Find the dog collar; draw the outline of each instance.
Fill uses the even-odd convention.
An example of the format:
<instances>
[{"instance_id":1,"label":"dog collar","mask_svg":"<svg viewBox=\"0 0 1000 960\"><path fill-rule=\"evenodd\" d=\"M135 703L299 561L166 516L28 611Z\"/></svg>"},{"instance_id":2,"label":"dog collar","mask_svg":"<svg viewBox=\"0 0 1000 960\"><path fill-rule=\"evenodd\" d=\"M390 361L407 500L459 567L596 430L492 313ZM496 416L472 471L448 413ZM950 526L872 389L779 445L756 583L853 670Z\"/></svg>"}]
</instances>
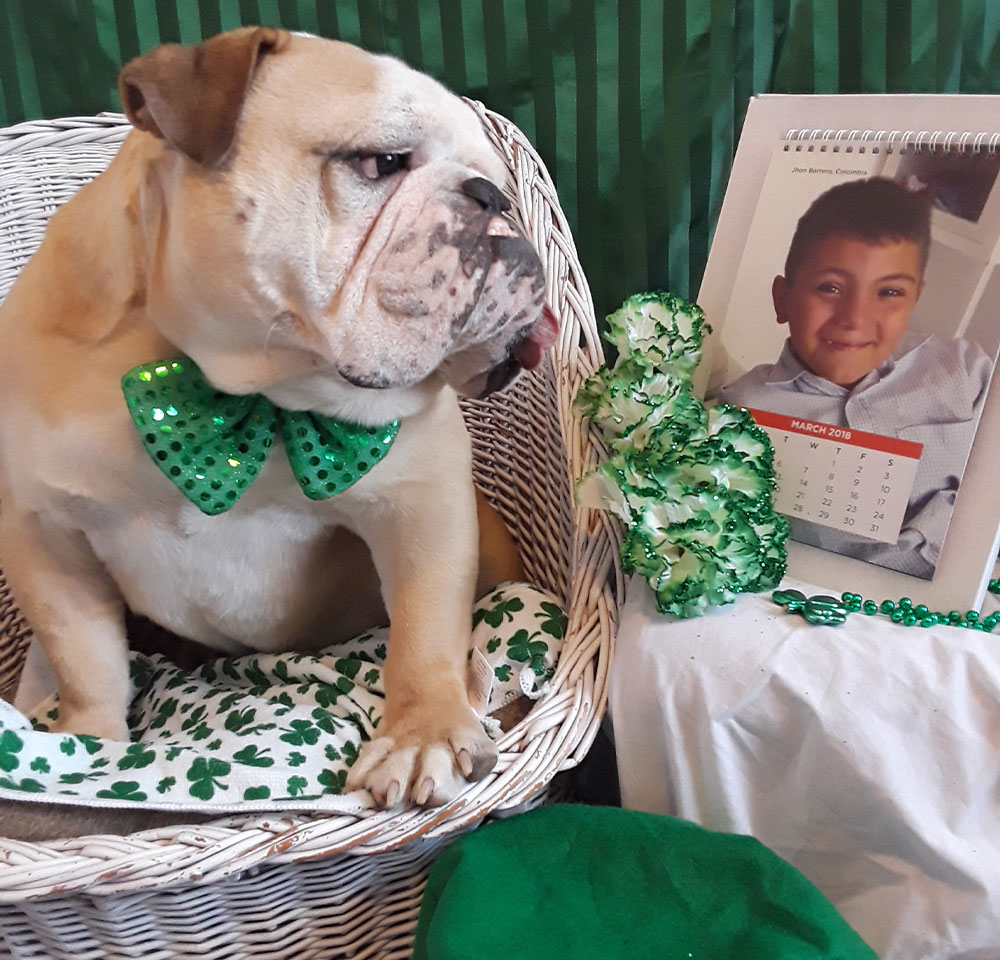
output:
<instances>
[{"instance_id":1,"label":"dog collar","mask_svg":"<svg viewBox=\"0 0 1000 960\"><path fill-rule=\"evenodd\" d=\"M195 363L185 356L175 359L139 365L122 376L122 387L130 413L149 455L165 475L203 512L212 516L232 508L265 463L279 427L291 469L307 498L327 499L351 487L386 455L397 434L399 421L371 428L315 413L282 409L260 394L240 396L223 393L211 386Z\"/></svg>"}]
</instances>

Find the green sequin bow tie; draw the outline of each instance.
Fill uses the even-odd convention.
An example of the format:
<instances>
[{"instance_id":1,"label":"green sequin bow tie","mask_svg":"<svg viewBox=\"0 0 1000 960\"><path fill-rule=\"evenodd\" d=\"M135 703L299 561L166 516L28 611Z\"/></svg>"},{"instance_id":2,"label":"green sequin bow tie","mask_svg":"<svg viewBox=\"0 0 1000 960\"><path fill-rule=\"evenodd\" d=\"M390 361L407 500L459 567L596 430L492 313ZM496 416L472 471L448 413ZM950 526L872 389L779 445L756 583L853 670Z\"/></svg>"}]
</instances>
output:
<instances>
[{"instance_id":1,"label":"green sequin bow tie","mask_svg":"<svg viewBox=\"0 0 1000 960\"><path fill-rule=\"evenodd\" d=\"M161 471L203 512L212 516L230 509L257 475L268 455L279 427L292 471L308 498L324 500L349 488L386 455L397 433L399 422L371 428L306 411L291 411L280 408L260 394L237 396L221 392L210 386L193 360L182 358L139 365L123 376L122 387L130 413L148 452Z\"/></svg>"}]
</instances>

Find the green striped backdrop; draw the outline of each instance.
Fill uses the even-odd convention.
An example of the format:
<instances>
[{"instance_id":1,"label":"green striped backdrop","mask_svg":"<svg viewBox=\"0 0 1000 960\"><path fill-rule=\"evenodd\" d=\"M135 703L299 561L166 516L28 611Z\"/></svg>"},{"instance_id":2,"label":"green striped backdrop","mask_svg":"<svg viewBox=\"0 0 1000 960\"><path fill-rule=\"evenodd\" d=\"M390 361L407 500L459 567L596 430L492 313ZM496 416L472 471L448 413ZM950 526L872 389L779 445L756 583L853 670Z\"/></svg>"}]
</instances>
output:
<instances>
[{"instance_id":1,"label":"green striped backdrop","mask_svg":"<svg viewBox=\"0 0 1000 960\"><path fill-rule=\"evenodd\" d=\"M697 290L747 99L755 92L1000 92L1000 0L474 0L0 0L0 123L118 108L115 78L121 63L163 41L195 42L218 31L253 22L302 29L392 53L511 118L535 143L554 177L601 314L615 308L626 294L659 286L687 296Z\"/></svg>"}]
</instances>

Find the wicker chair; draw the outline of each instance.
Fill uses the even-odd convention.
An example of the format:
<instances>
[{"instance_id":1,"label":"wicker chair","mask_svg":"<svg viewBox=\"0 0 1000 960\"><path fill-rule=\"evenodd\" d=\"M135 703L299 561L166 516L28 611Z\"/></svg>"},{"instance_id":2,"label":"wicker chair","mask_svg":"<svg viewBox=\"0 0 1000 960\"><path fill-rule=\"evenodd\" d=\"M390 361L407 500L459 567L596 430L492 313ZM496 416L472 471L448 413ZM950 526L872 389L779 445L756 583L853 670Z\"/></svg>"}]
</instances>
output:
<instances>
[{"instance_id":1,"label":"wicker chair","mask_svg":"<svg viewBox=\"0 0 1000 960\"><path fill-rule=\"evenodd\" d=\"M570 617L568 635L550 692L499 743L500 759L494 772L441 809L379 812L369 816L230 816L207 823L150 830L122 837L94 836L34 844L0 839L0 955L20 958L95 957L327 958L408 957L427 868L442 845L491 816L510 814L545 799L554 776L575 766L592 744L606 705L606 680L623 586L617 564L619 533L606 514L574 508L571 484L604 454L598 437L572 412L571 401L581 383L603 360L589 291L551 181L533 148L510 122L473 102L487 133L509 165L508 195L546 267L548 301L559 318L562 333L548 360L502 395L464 405L475 448L477 483L495 503L518 542L530 578L565 598ZM103 169L131 128L122 116L102 116L24 123L0 132L0 298L40 241L49 215L84 183ZM12 694L31 635L0 573L0 697Z\"/></svg>"}]
</instances>

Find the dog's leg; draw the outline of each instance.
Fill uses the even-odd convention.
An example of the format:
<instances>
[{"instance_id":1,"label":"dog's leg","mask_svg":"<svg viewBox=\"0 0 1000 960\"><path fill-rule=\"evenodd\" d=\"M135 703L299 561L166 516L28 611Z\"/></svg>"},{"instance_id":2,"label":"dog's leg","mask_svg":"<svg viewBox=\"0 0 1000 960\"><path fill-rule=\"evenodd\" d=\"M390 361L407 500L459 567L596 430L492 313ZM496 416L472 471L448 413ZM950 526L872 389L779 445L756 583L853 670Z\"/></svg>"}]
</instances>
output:
<instances>
[{"instance_id":1,"label":"dog's leg","mask_svg":"<svg viewBox=\"0 0 1000 960\"><path fill-rule=\"evenodd\" d=\"M482 493L476 490L477 515L479 530L479 577L476 596L481 597L502 582L524 580L526 575L515 542L498 513Z\"/></svg>"},{"instance_id":2,"label":"dog's leg","mask_svg":"<svg viewBox=\"0 0 1000 960\"><path fill-rule=\"evenodd\" d=\"M128 652L124 623L124 606L120 595L81 533L50 529L33 517L16 517L9 511L0 513L0 549L5 573L15 598L49 660L58 683L60 700L57 730L120 740L128 740L126 717L129 692Z\"/></svg>"},{"instance_id":3,"label":"dog's leg","mask_svg":"<svg viewBox=\"0 0 1000 960\"><path fill-rule=\"evenodd\" d=\"M428 498L420 508L385 517L371 545L390 615L390 639L385 674L386 709L375 738L364 748L348 779L348 789L367 788L379 804L390 806L408 799L418 804L441 805L454 797L465 781L482 779L495 765L498 751L469 703L467 675L471 632L471 615L476 583L477 528L475 500L471 484L457 498Z\"/></svg>"}]
</instances>

